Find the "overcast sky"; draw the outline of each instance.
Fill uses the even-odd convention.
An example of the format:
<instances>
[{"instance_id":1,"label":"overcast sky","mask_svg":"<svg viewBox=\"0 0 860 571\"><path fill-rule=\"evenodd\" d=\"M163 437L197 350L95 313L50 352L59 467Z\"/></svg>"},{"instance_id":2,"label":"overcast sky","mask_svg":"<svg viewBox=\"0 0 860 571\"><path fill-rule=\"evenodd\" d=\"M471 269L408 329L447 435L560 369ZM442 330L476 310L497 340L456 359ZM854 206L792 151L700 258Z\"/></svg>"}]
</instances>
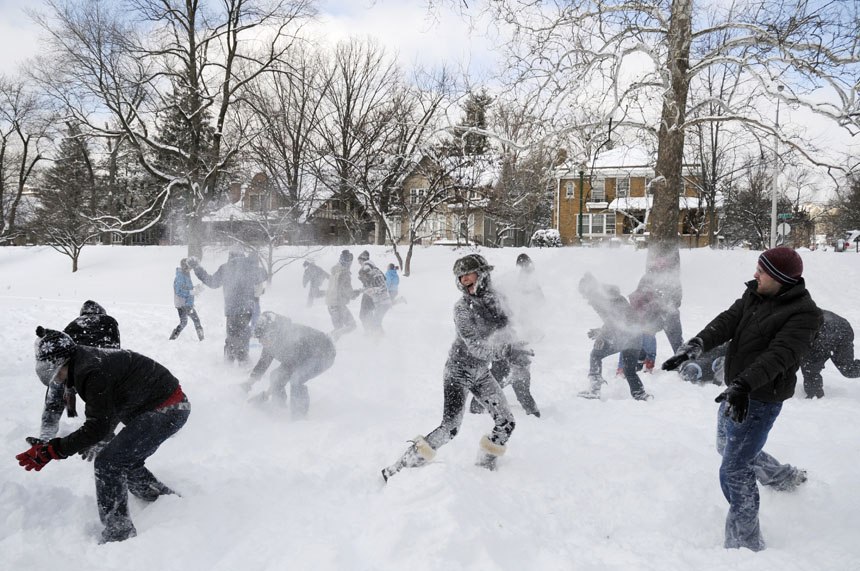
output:
<instances>
[{"instance_id":1,"label":"overcast sky","mask_svg":"<svg viewBox=\"0 0 860 571\"><path fill-rule=\"evenodd\" d=\"M319 3L320 21L315 26L323 30L327 39L337 40L353 34L374 36L389 49L398 52L401 60L405 65L419 63L428 66L444 63L453 66L466 65L472 72L489 66L489 42L481 35L471 33L461 17L449 12L428 14L426 0L325 0ZM25 59L38 53L40 31L23 11L25 7L38 7L43 5L42 0L0 0L0 73L13 73Z\"/></svg>"},{"instance_id":2,"label":"overcast sky","mask_svg":"<svg viewBox=\"0 0 860 571\"><path fill-rule=\"evenodd\" d=\"M352 34L373 36L390 50L399 54L399 59L406 68L417 63L431 68L442 64L459 69L465 68L474 76L480 77L481 73L492 67L492 41L481 33L471 31L460 15L449 12L429 14L427 10L427 0L323 0L318 3L321 19L314 26L323 32L324 37L333 41L347 37ZM24 6L40 7L43 0L0 0L0 73L12 74L25 59L38 53L40 32L24 12ZM860 154L860 142L826 120L812 116L809 112L783 108L780 115L781 124L797 123L799 130L812 140L823 146L842 151L851 146L856 156Z\"/></svg>"}]
</instances>

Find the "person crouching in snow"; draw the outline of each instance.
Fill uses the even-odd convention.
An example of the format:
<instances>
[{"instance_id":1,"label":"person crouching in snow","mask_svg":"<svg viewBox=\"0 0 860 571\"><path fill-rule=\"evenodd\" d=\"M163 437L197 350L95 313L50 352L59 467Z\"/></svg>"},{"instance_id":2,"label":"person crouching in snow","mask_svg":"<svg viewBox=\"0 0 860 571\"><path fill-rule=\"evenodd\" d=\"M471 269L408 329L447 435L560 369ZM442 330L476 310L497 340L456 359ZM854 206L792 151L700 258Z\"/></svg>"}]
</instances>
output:
<instances>
[{"instance_id":1,"label":"person crouching in snow","mask_svg":"<svg viewBox=\"0 0 860 571\"><path fill-rule=\"evenodd\" d=\"M493 417L494 425L492 432L481 438L477 464L491 470L495 470L497 458L505 453L507 442L516 425L502 389L490 373L490 364L497 360L507 360L520 366L528 367L533 352L522 344L514 342L503 333L498 334L494 316L500 309L497 298L491 287L490 272L493 268L479 254L471 254L456 260L453 269L456 285L463 295L454 308L455 338L445 365L443 386L444 398L442 423L425 437L419 435L396 463L382 470L382 476L386 481L403 468L420 466L433 459L438 448L455 437L463 420L467 393L471 392Z\"/></svg>"},{"instance_id":2,"label":"person crouching in snow","mask_svg":"<svg viewBox=\"0 0 860 571\"><path fill-rule=\"evenodd\" d=\"M204 341L204 332L198 315L194 307L195 296L193 291L194 286L190 276L191 267L185 257L180 262L180 267L176 268L176 272L173 286L174 290L174 304L177 310L180 321L176 328L173 330L169 338L171 340L177 339L187 323L189 316L194 323L199 341Z\"/></svg>"},{"instance_id":3,"label":"person crouching in snow","mask_svg":"<svg viewBox=\"0 0 860 571\"><path fill-rule=\"evenodd\" d=\"M120 334L117 321L107 313L104 307L92 300L87 300L82 305L79 316L69 323L64 329L64 333L70 336L73 341L78 344L104 348L120 348ZM45 402L41 418L40 439L49 440L57 435L59 428L59 422L65 410L69 418L77 417L76 402L76 393L73 387L54 384L49 384L46 390ZM86 455L85 459L92 461L94 456ZM108 438L114 436L110 434Z\"/></svg>"},{"instance_id":4,"label":"person crouching in snow","mask_svg":"<svg viewBox=\"0 0 860 571\"><path fill-rule=\"evenodd\" d=\"M124 540L137 535L128 511L128 492L147 502L152 502L162 495L175 493L144 467L145 460L154 453L165 440L174 434L185 424L190 413L190 405L177 380L166 368L148 357L126 350L108 350L78 345L65 333L39 327L35 330L38 337L35 348L36 372L43 384L74 387L86 404L84 425L65 437L46 440L28 437L29 449L15 457L26 470L40 471L50 460L59 460L90 449L94 446L104 446L95 458L94 465L97 504L100 518L105 527L101 535L101 543ZM113 439L104 444L104 439L121 421L124 427Z\"/></svg>"},{"instance_id":5,"label":"person crouching in snow","mask_svg":"<svg viewBox=\"0 0 860 571\"><path fill-rule=\"evenodd\" d=\"M273 360L277 360L282 364L270 374L270 388L253 399L260 402L270 399L285 404L287 399L286 386L290 385L290 407L294 417L305 417L309 408L309 393L305 383L332 367L337 352L331 337L323 332L307 326L295 323L285 317L269 311L261 314L254 332L262 346L262 353L247 382L242 385L248 392L270 366Z\"/></svg>"},{"instance_id":6,"label":"person crouching in snow","mask_svg":"<svg viewBox=\"0 0 860 571\"><path fill-rule=\"evenodd\" d=\"M604 322L602 328L589 330L588 336L595 340L590 356L589 380L590 386L588 390L580 392L579 396L585 398L599 398L602 384L606 383L602 376L602 360L606 357L621 352L623 370L633 398L637 400L648 400L653 397L646 392L636 370L641 344L642 331L629 302L621 293L617 286L601 284L592 274L586 273L578 284L579 291Z\"/></svg>"}]
</instances>

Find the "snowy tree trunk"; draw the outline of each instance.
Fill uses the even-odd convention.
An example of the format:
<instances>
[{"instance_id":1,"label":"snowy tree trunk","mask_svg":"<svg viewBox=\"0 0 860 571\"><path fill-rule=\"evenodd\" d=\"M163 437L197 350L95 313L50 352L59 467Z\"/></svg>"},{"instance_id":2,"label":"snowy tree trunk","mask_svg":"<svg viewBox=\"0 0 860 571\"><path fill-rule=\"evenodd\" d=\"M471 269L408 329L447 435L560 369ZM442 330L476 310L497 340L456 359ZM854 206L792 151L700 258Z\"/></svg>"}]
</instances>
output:
<instances>
[{"instance_id":1,"label":"snowy tree trunk","mask_svg":"<svg viewBox=\"0 0 860 571\"><path fill-rule=\"evenodd\" d=\"M666 70L670 84L664 95L660 125L658 131L658 154L657 159L651 237L649 248L654 250L649 256L649 266L656 257L677 259L679 243L678 235L679 199L684 187L682 172L684 144L684 130L689 82L688 72L692 25L692 0L672 0L669 30L669 47Z\"/></svg>"}]
</instances>

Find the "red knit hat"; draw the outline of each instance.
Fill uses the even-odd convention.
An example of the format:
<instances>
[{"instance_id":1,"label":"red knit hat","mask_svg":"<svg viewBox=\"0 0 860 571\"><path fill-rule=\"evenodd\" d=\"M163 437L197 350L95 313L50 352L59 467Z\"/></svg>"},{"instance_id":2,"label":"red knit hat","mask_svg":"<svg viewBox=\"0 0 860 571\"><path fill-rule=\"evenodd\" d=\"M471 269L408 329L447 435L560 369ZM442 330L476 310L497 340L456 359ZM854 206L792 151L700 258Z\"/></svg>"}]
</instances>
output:
<instances>
[{"instance_id":1,"label":"red knit hat","mask_svg":"<svg viewBox=\"0 0 860 571\"><path fill-rule=\"evenodd\" d=\"M800 256L794 249L786 247L778 247L767 250L760 255L758 262L761 268L774 279L782 284L793 285L797 283L801 276L803 271L803 264Z\"/></svg>"}]
</instances>

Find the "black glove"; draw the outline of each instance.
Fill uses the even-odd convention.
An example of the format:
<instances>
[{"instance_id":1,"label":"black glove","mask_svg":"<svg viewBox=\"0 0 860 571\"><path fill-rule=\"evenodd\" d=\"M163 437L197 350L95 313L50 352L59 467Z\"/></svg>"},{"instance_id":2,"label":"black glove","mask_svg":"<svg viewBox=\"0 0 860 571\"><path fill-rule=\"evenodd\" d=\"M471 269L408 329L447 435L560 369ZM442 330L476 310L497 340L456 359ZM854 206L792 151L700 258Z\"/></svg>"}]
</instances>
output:
<instances>
[{"instance_id":1,"label":"black glove","mask_svg":"<svg viewBox=\"0 0 860 571\"><path fill-rule=\"evenodd\" d=\"M668 371L675 370L680 364L688 360L692 360L697 358L703 353L703 342L699 337L694 337L684 344L680 346L676 353L662 364L661 369Z\"/></svg>"},{"instance_id":2,"label":"black glove","mask_svg":"<svg viewBox=\"0 0 860 571\"><path fill-rule=\"evenodd\" d=\"M28 471L34 470L39 471L49 462L56 459L63 459L67 456L63 454L50 442L44 443L40 442L32 445L30 449L15 456L21 466Z\"/></svg>"},{"instance_id":3,"label":"black glove","mask_svg":"<svg viewBox=\"0 0 860 571\"><path fill-rule=\"evenodd\" d=\"M187 265L191 268L193 269L199 267L199 261L196 257L192 256L186 259Z\"/></svg>"},{"instance_id":4,"label":"black glove","mask_svg":"<svg viewBox=\"0 0 860 571\"><path fill-rule=\"evenodd\" d=\"M749 399L750 389L744 382L734 381L729 385L727 389L715 398L715 402L720 403L727 400L728 405L725 412L725 416L730 416L736 423L742 423L747 416L749 408Z\"/></svg>"},{"instance_id":5,"label":"black glove","mask_svg":"<svg viewBox=\"0 0 860 571\"><path fill-rule=\"evenodd\" d=\"M594 328L588 330L587 335L589 339L596 339L601 333L602 332L602 328Z\"/></svg>"}]
</instances>

